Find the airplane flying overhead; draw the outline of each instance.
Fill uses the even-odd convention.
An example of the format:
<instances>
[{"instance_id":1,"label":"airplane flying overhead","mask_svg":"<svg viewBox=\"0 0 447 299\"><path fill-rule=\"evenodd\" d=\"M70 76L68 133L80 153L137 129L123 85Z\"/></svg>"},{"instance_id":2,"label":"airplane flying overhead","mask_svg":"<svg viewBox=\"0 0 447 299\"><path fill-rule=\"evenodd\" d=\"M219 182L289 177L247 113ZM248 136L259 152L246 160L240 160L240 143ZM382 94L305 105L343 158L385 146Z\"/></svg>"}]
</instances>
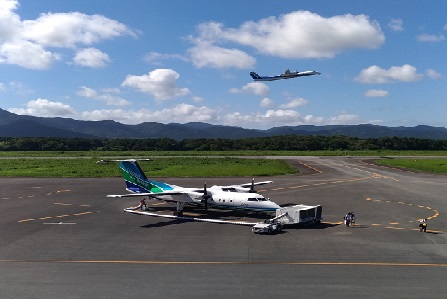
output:
<instances>
[{"instance_id":1,"label":"airplane flying overhead","mask_svg":"<svg viewBox=\"0 0 447 299\"><path fill-rule=\"evenodd\" d=\"M102 160L97 162L120 162L120 168L126 184L126 190L132 193L121 195L109 195L106 197L122 197L145 196L154 199L169 202L175 202L177 205L176 211L173 215L181 216L185 205L203 206L206 211L210 207L222 209L251 211L269 213L274 213L280 206L257 192L254 188L254 186L262 185L272 183L272 181L254 182L254 180L250 183L235 185L219 186L215 185L208 188L205 183L203 188L187 188L148 179L139 165L136 159L130 159L126 160Z\"/></svg>"},{"instance_id":2,"label":"airplane flying overhead","mask_svg":"<svg viewBox=\"0 0 447 299\"><path fill-rule=\"evenodd\" d=\"M290 70L286 70L283 74L274 76L261 76L259 75L255 72L250 72L250 74L254 81L273 81L283 79L287 79L299 77L304 76L320 75L321 73L316 71L290 72Z\"/></svg>"}]
</instances>

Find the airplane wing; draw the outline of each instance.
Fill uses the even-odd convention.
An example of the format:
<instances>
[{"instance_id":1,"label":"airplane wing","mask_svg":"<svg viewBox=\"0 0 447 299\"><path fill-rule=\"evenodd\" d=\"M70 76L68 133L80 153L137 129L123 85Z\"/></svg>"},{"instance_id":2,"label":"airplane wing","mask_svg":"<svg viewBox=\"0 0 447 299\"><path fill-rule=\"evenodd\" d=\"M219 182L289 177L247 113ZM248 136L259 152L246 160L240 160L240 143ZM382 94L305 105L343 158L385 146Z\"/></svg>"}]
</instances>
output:
<instances>
[{"instance_id":1,"label":"airplane wing","mask_svg":"<svg viewBox=\"0 0 447 299\"><path fill-rule=\"evenodd\" d=\"M238 185L232 185L235 186L239 186L245 188L249 188L253 185L255 186L269 184L274 182L272 181L263 181L261 182L256 182L252 183L254 182Z\"/></svg>"}]
</instances>

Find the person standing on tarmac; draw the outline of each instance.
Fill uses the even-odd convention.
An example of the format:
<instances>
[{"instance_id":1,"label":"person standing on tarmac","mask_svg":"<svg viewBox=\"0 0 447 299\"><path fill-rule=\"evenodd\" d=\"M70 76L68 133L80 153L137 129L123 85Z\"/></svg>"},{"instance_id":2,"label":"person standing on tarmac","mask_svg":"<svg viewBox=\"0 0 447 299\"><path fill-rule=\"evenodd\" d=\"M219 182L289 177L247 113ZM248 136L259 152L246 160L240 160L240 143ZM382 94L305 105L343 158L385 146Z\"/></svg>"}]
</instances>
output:
<instances>
[{"instance_id":1,"label":"person standing on tarmac","mask_svg":"<svg viewBox=\"0 0 447 299\"><path fill-rule=\"evenodd\" d=\"M426 218L421 220L419 225L420 229L420 232L426 232L427 224L427 220Z\"/></svg>"},{"instance_id":2,"label":"person standing on tarmac","mask_svg":"<svg viewBox=\"0 0 447 299\"><path fill-rule=\"evenodd\" d=\"M143 205L145 210L147 209L146 201L145 203L145 199L144 196L142 200L140 200L139 207L137 207L141 209L139 210L143 210Z\"/></svg>"},{"instance_id":3,"label":"person standing on tarmac","mask_svg":"<svg viewBox=\"0 0 447 299\"><path fill-rule=\"evenodd\" d=\"M351 216L350 219L351 217L350 222L350 224L355 226L355 219L356 221L354 212L350 212Z\"/></svg>"},{"instance_id":4,"label":"person standing on tarmac","mask_svg":"<svg viewBox=\"0 0 447 299\"><path fill-rule=\"evenodd\" d=\"M349 212L344 218L346 226L349 227L351 220L351 213Z\"/></svg>"}]
</instances>

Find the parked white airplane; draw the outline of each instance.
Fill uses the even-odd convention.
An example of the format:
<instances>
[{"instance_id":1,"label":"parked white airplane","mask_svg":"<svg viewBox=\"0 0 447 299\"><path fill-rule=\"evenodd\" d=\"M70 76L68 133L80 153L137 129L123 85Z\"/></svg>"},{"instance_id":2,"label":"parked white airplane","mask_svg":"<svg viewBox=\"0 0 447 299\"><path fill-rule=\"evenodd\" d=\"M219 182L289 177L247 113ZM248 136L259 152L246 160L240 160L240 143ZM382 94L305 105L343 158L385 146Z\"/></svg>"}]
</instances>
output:
<instances>
[{"instance_id":1,"label":"parked white airplane","mask_svg":"<svg viewBox=\"0 0 447 299\"><path fill-rule=\"evenodd\" d=\"M254 191L254 185L262 185L272 183L272 181L254 182L254 179L251 183L236 185L206 187L206 182L203 188L186 188L157 181L149 180L144 173L135 159L128 160L103 160L98 162L120 162L120 168L124 179L126 183L126 189L132 193L121 195L108 195L108 197L122 197L145 196L154 199L170 202L176 202L177 208L174 215L181 216L185 205L187 204L204 206L205 211L209 207L223 209L253 211L258 212L270 212L274 213L280 206Z\"/></svg>"}]
</instances>

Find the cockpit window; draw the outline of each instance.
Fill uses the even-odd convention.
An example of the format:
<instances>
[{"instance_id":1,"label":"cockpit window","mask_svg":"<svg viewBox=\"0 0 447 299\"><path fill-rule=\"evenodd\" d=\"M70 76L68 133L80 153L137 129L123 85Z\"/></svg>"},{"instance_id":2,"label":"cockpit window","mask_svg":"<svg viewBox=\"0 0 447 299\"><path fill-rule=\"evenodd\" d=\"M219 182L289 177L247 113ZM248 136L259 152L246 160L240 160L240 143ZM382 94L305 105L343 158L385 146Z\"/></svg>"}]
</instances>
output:
<instances>
[{"instance_id":1,"label":"cockpit window","mask_svg":"<svg viewBox=\"0 0 447 299\"><path fill-rule=\"evenodd\" d=\"M237 190L233 187L229 187L227 188L222 188L223 191L230 192L237 192Z\"/></svg>"},{"instance_id":2,"label":"cockpit window","mask_svg":"<svg viewBox=\"0 0 447 299\"><path fill-rule=\"evenodd\" d=\"M248 198L248 201L259 201L255 198Z\"/></svg>"},{"instance_id":3,"label":"cockpit window","mask_svg":"<svg viewBox=\"0 0 447 299\"><path fill-rule=\"evenodd\" d=\"M256 200L261 201L267 201L267 199L263 198L259 198Z\"/></svg>"}]
</instances>

